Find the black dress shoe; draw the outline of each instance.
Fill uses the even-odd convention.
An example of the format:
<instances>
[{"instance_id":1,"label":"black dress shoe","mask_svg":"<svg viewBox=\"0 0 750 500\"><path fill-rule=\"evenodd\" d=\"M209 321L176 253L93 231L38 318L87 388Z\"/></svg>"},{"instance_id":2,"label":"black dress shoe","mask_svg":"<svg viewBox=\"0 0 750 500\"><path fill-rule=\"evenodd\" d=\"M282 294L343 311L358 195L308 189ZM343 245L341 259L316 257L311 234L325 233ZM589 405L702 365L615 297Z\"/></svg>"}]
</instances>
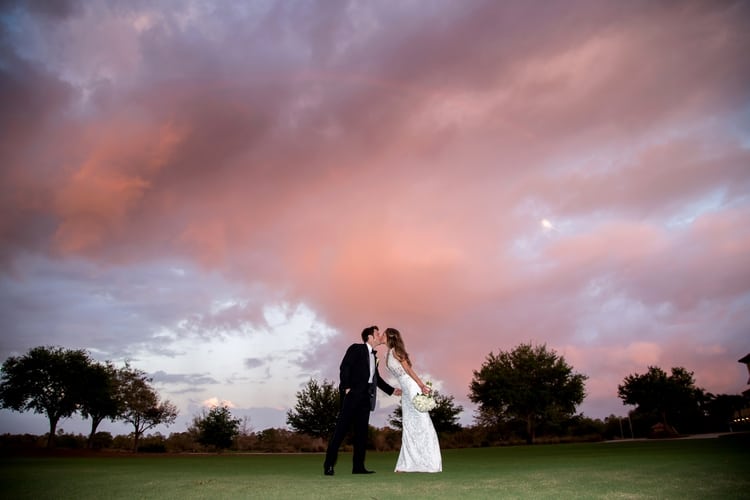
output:
<instances>
[{"instance_id":1,"label":"black dress shoe","mask_svg":"<svg viewBox=\"0 0 750 500\"><path fill-rule=\"evenodd\" d=\"M334 474L334 468L331 466L324 466L324 475L329 476L333 476Z\"/></svg>"},{"instance_id":2,"label":"black dress shoe","mask_svg":"<svg viewBox=\"0 0 750 500\"><path fill-rule=\"evenodd\" d=\"M353 470L352 474L373 474L376 472L374 471L373 471L365 469L360 469L362 470Z\"/></svg>"}]
</instances>

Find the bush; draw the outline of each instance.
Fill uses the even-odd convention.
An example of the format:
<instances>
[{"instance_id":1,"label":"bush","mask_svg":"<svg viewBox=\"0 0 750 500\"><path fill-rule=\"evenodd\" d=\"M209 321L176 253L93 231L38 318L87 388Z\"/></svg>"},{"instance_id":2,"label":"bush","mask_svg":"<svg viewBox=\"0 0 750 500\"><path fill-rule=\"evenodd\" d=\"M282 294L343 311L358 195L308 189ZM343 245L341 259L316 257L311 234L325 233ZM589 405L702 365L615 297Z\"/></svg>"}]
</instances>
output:
<instances>
[{"instance_id":1,"label":"bush","mask_svg":"<svg viewBox=\"0 0 750 500\"><path fill-rule=\"evenodd\" d=\"M158 434L150 435L140 440L139 446L137 451L141 453L166 453L167 449L166 442L165 438L160 434L156 433Z\"/></svg>"},{"instance_id":2,"label":"bush","mask_svg":"<svg viewBox=\"0 0 750 500\"><path fill-rule=\"evenodd\" d=\"M55 440L55 447L61 448L76 449L81 449L86 448L87 444L87 437L80 434L76 434L66 433L61 429L57 433Z\"/></svg>"},{"instance_id":3,"label":"bush","mask_svg":"<svg viewBox=\"0 0 750 500\"><path fill-rule=\"evenodd\" d=\"M235 439L235 446L238 451L251 451L257 448L258 444L258 438L256 434L252 432L247 432L245 433L240 433Z\"/></svg>"},{"instance_id":4,"label":"bush","mask_svg":"<svg viewBox=\"0 0 750 500\"><path fill-rule=\"evenodd\" d=\"M196 440L193 434L189 432L181 432L179 433L171 433L166 442L166 447L168 452L182 453L187 452L194 452L201 451L202 447Z\"/></svg>"},{"instance_id":5,"label":"bush","mask_svg":"<svg viewBox=\"0 0 750 500\"><path fill-rule=\"evenodd\" d=\"M268 428L260 432L257 437L258 437L257 446L259 451L279 453L284 452L292 452L296 451L290 445L290 439L294 434L290 431L283 429Z\"/></svg>"},{"instance_id":6,"label":"bush","mask_svg":"<svg viewBox=\"0 0 750 500\"><path fill-rule=\"evenodd\" d=\"M389 427L384 427L375 431L372 437L373 441L374 449L378 451L391 451L400 449L402 432L401 430L396 430Z\"/></svg>"},{"instance_id":7,"label":"bush","mask_svg":"<svg viewBox=\"0 0 750 500\"><path fill-rule=\"evenodd\" d=\"M113 438L111 445L113 449L130 451L133 447L133 442L132 438L128 435L118 435Z\"/></svg>"},{"instance_id":8,"label":"bush","mask_svg":"<svg viewBox=\"0 0 750 500\"><path fill-rule=\"evenodd\" d=\"M94 434L92 442L92 449L100 449L111 448L113 441L113 435L109 432L98 432Z\"/></svg>"},{"instance_id":9,"label":"bush","mask_svg":"<svg viewBox=\"0 0 750 500\"><path fill-rule=\"evenodd\" d=\"M36 435L29 434L17 435L12 435L7 433L0 436L0 450L5 451L11 450L15 451L22 450L27 450L44 447L46 446L46 439Z\"/></svg>"}]
</instances>

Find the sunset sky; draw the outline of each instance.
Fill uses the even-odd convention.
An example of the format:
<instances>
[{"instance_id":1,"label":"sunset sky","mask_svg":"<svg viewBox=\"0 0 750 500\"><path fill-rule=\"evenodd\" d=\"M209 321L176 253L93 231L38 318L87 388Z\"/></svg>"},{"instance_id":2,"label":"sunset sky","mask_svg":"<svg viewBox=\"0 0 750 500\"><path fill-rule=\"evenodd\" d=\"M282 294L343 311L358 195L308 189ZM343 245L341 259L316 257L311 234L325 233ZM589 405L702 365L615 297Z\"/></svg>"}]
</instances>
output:
<instances>
[{"instance_id":1,"label":"sunset sky","mask_svg":"<svg viewBox=\"0 0 750 500\"><path fill-rule=\"evenodd\" d=\"M737 394L747 388L747 370L738 361L750 348L750 1L419 1L1 0L0 5L0 362L42 344L87 349L95 359L129 364L150 374L160 395L179 406L179 422L161 432L181 431L207 404L224 401L255 430L286 426L285 414L308 379L338 381L338 365L345 350L369 324L400 329L418 372L465 408L460 423L472 425L475 407L467 398L470 381L490 352L508 351L522 343L545 344L587 377L585 401L577 410L592 419L627 414L616 387L630 374L681 366L693 372L697 385L714 394ZM1 411L0 432L46 432L44 417ZM398 398L381 396L371 424L383 427ZM60 423L65 430L87 430L73 420ZM121 431L106 421L100 430Z\"/></svg>"}]
</instances>

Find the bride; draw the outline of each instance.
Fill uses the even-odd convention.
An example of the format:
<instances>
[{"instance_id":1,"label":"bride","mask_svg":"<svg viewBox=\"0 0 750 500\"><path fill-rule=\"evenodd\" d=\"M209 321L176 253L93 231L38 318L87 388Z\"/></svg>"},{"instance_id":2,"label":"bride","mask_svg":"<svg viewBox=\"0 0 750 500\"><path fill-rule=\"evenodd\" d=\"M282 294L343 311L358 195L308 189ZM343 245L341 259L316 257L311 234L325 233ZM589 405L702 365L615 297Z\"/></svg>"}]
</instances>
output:
<instances>
[{"instance_id":1,"label":"bride","mask_svg":"<svg viewBox=\"0 0 750 500\"><path fill-rule=\"evenodd\" d=\"M413 397L420 393L428 394L431 390L429 386L423 383L412 368L412 364L399 331L393 328L387 328L385 332L388 349L386 360L387 367L391 374L398 379L402 392L401 398L402 412L402 444L395 470L397 472L442 472L442 461L438 438L431 419L428 412L421 412L416 409L412 402Z\"/></svg>"}]
</instances>

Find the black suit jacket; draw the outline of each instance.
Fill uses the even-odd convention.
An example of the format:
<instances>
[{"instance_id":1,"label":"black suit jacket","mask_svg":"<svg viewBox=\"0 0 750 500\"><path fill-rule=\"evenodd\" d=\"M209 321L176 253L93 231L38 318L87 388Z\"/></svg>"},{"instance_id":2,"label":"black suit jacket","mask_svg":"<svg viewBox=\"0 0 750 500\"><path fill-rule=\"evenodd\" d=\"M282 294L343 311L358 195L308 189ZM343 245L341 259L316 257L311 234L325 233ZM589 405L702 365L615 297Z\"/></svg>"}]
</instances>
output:
<instances>
[{"instance_id":1,"label":"black suit jacket","mask_svg":"<svg viewBox=\"0 0 750 500\"><path fill-rule=\"evenodd\" d=\"M348 348L340 366L340 396L342 401L347 397L354 398L370 405L370 401L371 395L374 399L374 392L371 392L369 365L370 352L366 343L353 344ZM380 377L378 368L376 365L375 374L376 385L388 395L392 395L395 389ZM345 393L348 388L350 391L348 395Z\"/></svg>"}]
</instances>

